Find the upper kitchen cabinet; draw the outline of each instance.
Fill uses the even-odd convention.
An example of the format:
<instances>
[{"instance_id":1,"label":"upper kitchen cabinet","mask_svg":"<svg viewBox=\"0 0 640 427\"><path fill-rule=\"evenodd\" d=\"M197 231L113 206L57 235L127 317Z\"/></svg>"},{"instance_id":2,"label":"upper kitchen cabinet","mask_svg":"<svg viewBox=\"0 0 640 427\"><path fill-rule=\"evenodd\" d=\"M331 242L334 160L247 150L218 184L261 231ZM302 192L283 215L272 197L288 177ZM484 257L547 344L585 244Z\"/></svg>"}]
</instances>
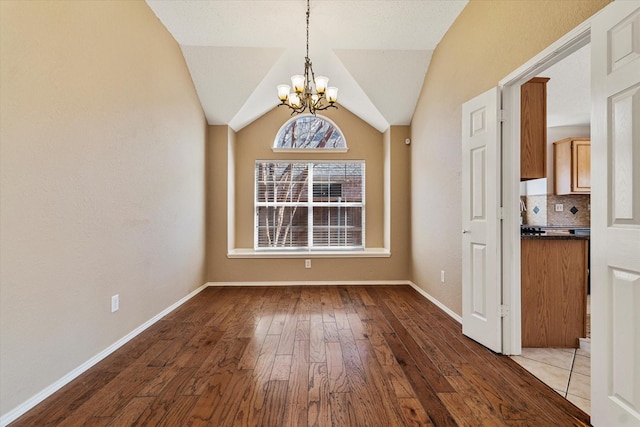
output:
<instances>
[{"instance_id":1,"label":"upper kitchen cabinet","mask_svg":"<svg viewBox=\"0 0 640 427\"><path fill-rule=\"evenodd\" d=\"M590 182L591 170L590 138L578 138L574 137L560 140L554 143L554 172L555 194L559 195L574 194L588 194L592 191Z\"/></svg>"},{"instance_id":2,"label":"upper kitchen cabinet","mask_svg":"<svg viewBox=\"0 0 640 427\"><path fill-rule=\"evenodd\" d=\"M546 137L547 125L547 96L546 85L550 78L536 77L530 80L521 86L521 180L537 179L546 177L546 151L547 141Z\"/></svg>"}]
</instances>

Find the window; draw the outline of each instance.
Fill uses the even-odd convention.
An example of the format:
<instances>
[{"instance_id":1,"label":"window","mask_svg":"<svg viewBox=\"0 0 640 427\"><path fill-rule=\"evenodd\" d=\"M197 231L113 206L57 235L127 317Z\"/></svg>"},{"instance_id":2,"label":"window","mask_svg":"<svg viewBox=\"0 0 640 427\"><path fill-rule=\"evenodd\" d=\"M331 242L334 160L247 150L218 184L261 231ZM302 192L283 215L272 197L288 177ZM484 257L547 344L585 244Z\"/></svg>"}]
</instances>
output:
<instances>
[{"instance_id":1,"label":"window","mask_svg":"<svg viewBox=\"0 0 640 427\"><path fill-rule=\"evenodd\" d=\"M309 250L364 249L364 220L365 164L361 161L257 161L255 165L255 249L300 249Z\"/></svg>"},{"instance_id":2,"label":"window","mask_svg":"<svg viewBox=\"0 0 640 427\"><path fill-rule=\"evenodd\" d=\"M347 148L344 136L335 124L328 119L323 117L310 115L305 115L301 116L297 116L289 120L282 126L277 135L274 144L274 149L291 150L317 150L346 151Z\"/></svg>"}]
</instances>

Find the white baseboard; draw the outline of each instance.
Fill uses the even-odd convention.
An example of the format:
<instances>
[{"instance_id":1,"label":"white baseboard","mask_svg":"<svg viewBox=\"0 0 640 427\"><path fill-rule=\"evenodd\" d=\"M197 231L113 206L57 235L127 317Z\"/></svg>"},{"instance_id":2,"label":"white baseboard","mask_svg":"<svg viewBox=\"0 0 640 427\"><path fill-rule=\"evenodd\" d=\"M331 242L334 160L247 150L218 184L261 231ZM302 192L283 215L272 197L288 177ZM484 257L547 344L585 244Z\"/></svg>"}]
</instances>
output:
<instances>
[{"instance_id":1,"label":"white baseboard","mask_svg":"<svg viewBox=\"0 0 640 427\"><path fill-rule=\"evenodd\" d=\"M434 297L419 287L415 283L411 282L409 284L418 292L423 296L433 303L439 308L459 323L462 324L462 317L457 314L450 309Z\"/></svg>"},{"instance_id":2,"label":"white baseboard","mask_svg":"<svg viewBox=\"0 0 640 427\"><path fill-rule=\"evenodd\" d=\"M115 351L148 328L175 309L196 295L208 286L208 284L204 284L150 319L146 322L93 357L82 364L17 407L0 417L0 427L5 427L44 400Z\"/></svg>"},{"instance_id":3,"label":"white baseboard","mask_svg":"<svg viewBox=\"0 0 640 427\"><path fill-rule=\"evenodd\" d=\"M249 282L208 282L206 286L235 287L268 286L333 286L342 285L352 286L395 285L411 285L411 282L406 280L392 280L370 281L363 281L279 281Z\"/></svg>"}]
</instances>

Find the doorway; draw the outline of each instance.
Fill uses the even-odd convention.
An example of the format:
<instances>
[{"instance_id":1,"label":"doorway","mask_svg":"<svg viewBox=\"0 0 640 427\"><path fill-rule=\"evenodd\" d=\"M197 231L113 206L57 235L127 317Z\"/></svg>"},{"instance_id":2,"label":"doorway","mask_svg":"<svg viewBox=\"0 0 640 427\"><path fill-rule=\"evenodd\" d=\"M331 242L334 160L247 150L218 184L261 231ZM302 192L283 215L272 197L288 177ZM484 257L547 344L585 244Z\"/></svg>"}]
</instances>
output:
<instances>
[{"instance_id":1,"label":"doorway","mask_svg":"<svg viewBox=\"0 0 640 427\"><path fill-rule=\"evenodd\" d=\"M522 284L522 354L511 357L531 373L584 411L590 414L590 311L588 293L588 254L590 227L590 194L586 188L566 188L565 182L571 171L571 158L564 155L576 144L590 144L591 95L590 90L590 43L537 74L536 82L542 81L546 88L546 175L541 179L520 180L520 192L522 248L521 258ZM574 259L562 263L562 267L576 271L562 275L555 273L553 263L558 253L567 253ZM552 299L563 299L563 304L550 304ZM541 311L536 308L545 303L548 309ZM568 313L573 314L571 322L566 317Z\"/></svg>"},{"instance_id":2,"label":"doorway","mask_svg":"<svg viewBox=\"0 0 640 427\"><path fill-rule=\"evenodd\" d=\"M502 235L502 273L504 285L502 289L502 303L511 308L503 321L503 355L518 355L522 352L521 295L521 244L520 221L521 216L520 153L520 87L534 77L542 75L550 68L589 44L590 40L590 23L586 22L577 27L560 40L556 42L499 82L502 89L502 108L505 112L502 127L502 204L503 208ZM542 185L545 195L552 184L547 182ZM547 162L551 161L547 155Z\"/></svg>"}]
</instances>

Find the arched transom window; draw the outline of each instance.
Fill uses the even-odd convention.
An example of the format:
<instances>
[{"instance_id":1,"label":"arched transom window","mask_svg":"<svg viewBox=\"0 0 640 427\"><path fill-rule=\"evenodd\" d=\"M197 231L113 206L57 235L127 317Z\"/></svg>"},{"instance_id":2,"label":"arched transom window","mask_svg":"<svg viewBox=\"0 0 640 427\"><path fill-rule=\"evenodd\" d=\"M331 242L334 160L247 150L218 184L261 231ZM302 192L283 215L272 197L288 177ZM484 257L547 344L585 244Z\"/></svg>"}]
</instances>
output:
<instances>
[{"instance_id":1,"label":"arched transom window","mask_svg":"<svg viewBox=\"0 0 640 427\"><path fill-rule=\"evenodd\" d=\"M333 122L326 118L312 115L305 115L301 116L297 116L287 121L280 129L276 137L274 144L274 150L280 149L285 150L326 150L339 151L343 152L347 150L346 142L342 132Z\"/></svg>"}]
</instances>

